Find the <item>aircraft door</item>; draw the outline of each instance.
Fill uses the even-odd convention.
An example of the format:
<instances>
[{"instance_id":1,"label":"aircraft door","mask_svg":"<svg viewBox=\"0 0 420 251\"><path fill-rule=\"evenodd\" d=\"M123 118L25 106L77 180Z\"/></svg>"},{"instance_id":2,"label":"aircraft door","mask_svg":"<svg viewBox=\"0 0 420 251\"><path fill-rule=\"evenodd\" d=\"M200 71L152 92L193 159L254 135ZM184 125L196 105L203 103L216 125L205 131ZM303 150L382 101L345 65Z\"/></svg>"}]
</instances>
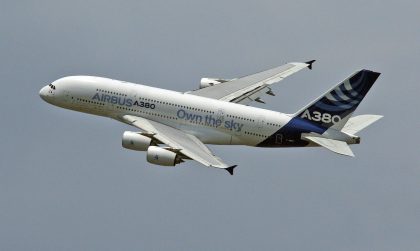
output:
<instances>
[{"instance_id":1,"label":"aircraft door","mask_svg":"<svg viewBox=\"0 0 420 251\"><path fill-rule=\"evenodd\" d=\"M283 141L283 134L276 134L276 142L274 142L278 145L281 145Z\"/></svg>"},{"instance_id":2,"label":"aircraft door","mask_svg":"<svg viewBox=\"0 0 420 251\"><path fill-rule=\"evenodd\" d=\"M224 135L221 137L219 137L218 141L222 144L231 144L232 140L232 137L230 133L226 133L224 125L225 121L225 116L226 114L224 109L220 108L219 108L215 114L216 123L218 126L217 130L224 132L220 135Z\"/></svg>"},{"instance_id":3,"label":"aircraft door","mask_svg":"<svg viewBox=\"0 0 420 251\"><path fill-rule=\"evenodd\" d=\"M259 129L263 129L265 124L265 118L264 116L260 116L257 118L257 122L256 127Z\"/></svg>"},{"instance_id":4,"label":"aircraft door","mask_svg":"<svg viewBox=\"0 0 420 251\"><path fill-rule=\"evenodd\" d=\"M64 91L64 100L68 103L73 103L72 97L69 91Z\"/></svg>"},{"instance_id":5,"label":"aircraft door","mask_svg":"<svg viewBox=\"0 0 420 251\"><path fill-rule=\"evenodd\" d=\"M225 115L225 111L222 109L218 109L216 113L216 118L217 120L221 120L222 122L223 123Z\"/></svg>"}]
</instances>

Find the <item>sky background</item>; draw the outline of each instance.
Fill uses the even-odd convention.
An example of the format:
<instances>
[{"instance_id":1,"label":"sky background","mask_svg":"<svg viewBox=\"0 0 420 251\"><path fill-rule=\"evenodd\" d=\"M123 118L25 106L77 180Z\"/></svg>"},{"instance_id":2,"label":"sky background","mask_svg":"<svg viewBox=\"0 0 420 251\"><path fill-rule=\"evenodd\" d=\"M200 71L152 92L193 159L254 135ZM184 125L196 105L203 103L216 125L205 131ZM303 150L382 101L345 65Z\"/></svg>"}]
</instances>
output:
<instances>
[{"instance_id":1,"label":"sky background","mask_svg":"<svg viewBox=\"0 0 420 251\"><path fill-rule=\"evenodd\" d=\"M0 134L0 250L330 250L417 250L420 246L420 121L419 117L420 1L218 1L110 1L16 1L0 0L0 15L0 112L2 124ZM288 113L294 112L355 71L364 68L383 72L355 114L383 114L385 118L360 133L363 143L352 147L357 158L342 157L320 148L292 149L268 149L237 146L211 146L212 150L227 162L239 165L234 176L190 161L174 168L155 166L147 163L144 153L121 148L121 137L124 131L136 129L109 119L88 115L51 106L39 98L39 89L58 78L69 75L96 75L180 91L196 89L201 77L238 77L293 61L305 61L317 58L313 71L304 70L276 85L276 97L266 97L267 104L257 106Z\"/></svg>"}]
</instances>

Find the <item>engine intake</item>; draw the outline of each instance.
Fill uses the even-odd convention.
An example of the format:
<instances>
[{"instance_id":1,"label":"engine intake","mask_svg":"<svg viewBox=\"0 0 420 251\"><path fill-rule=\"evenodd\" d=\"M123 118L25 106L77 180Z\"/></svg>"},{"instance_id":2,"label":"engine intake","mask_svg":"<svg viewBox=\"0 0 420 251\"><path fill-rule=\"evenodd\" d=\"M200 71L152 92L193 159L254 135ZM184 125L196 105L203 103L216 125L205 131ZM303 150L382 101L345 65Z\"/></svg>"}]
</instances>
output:
<instances>
[{"instance_id":1,"label":"engine intake","mask_svg":"<svg viewBox=\"0 0 420 251\"><path fill-rule=\"evenodd\" d=\"M200 83L199 89L205 88L216 85L222 83L230 81L230 80L223 79L211 78L201 78Z\"/></svg>"},{"instance_id":2,"label":"engine intake","mask_svg":"<svg viewBox=\"0 0 420 251\"><path fill-rule=\"evenodd\" d=\"M122 140L122 145L123 147L131 150L142 151L146 151L152 143L152 139L148 137L144 136L139 133L129 131L125 131L123 135Z\"/></svg>"},{"instance_id":3,"label":"engine intake","mask_svg":"<svg viewBox=\"0 0 420 251\"><path fill-rule=\"evenodd\" d=\"M155 146L150 146L147 151L147 161L150 163L158 165L167 166L174 166L177 164L182 162L182 159L175 153L166 149Z\"/></svg>"}]
</instances>

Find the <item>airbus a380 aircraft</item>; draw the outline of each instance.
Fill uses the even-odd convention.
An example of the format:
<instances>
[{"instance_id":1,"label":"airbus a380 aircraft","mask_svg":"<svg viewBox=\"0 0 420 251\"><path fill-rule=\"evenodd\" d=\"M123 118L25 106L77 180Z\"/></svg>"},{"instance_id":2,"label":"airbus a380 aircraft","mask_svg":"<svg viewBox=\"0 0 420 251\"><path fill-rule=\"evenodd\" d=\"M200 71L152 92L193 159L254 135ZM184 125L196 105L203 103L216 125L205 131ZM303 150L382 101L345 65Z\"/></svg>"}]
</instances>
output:
<instances>
[{"instance_id":1,"label":"airbus a380 aircraft","mask_svg":"<svg viewBox=\"0 0 420 251\"><path fill-rule=\"evenodd\" d=\"M247 106L253 101L264 103L260 96L267 94L274 96L270 86L305 68L312 68L314 60L304 63L289 63L279 67L247 76L231 80L208 78L201 79L200 88L189 92L178 92L105 78L88 76L72 76L59 79L39 90L41 98L51 104L68 109L111 118L139 128L141 132L125 131L122 138L122 146L129 149L147 152L147 161L154 164L166 166L174 166L190 158L206 166L225 169L232 175L236 165L227 165L210 151L204 144L231 145L243 145L261 147L295 147L322 146L336 153L350 156L354 156L348 144L360 144L360 139L356 133L382 117L378 115L351 116L380 74L369 70L360 70L329 90L323 95L293 114L288 114Z\"/></svg>"}]
</instances>

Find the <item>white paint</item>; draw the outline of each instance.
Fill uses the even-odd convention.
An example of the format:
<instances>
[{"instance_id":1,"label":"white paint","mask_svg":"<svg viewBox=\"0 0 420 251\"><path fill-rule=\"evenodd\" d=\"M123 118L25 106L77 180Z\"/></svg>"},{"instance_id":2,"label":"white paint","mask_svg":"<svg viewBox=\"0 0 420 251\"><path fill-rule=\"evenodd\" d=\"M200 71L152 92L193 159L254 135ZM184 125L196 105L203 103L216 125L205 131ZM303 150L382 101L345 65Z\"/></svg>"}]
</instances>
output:
<instances>
[{"instance_id":1,"label":"white paint","mask_svg":"<svg viewBox=\"0 0 420 251\"><path fill-rule=\"evenodd\" d=\"M106 117L117 119L125 115L132 115L141 117L173 127L194 135L206 144L229 144L254 146L277 131L292 118L288 115L277 112L193 95L137 84L120 81L106 78L86 76L72 76L59 79L52 83L56 88L53 95L48 94L49 86L44 87L40 93L43 99L49 103L63 108ZM116 104L109 102L103 102L97 98L91 99L97 94L102 98L102 94L119 98L121 102L130 99L133 103L137 101L140 106L128 106ZM149 108L153 103L154 109ZM264 135L264 137L255 135Z\"/></svg>"}]
</instances>

